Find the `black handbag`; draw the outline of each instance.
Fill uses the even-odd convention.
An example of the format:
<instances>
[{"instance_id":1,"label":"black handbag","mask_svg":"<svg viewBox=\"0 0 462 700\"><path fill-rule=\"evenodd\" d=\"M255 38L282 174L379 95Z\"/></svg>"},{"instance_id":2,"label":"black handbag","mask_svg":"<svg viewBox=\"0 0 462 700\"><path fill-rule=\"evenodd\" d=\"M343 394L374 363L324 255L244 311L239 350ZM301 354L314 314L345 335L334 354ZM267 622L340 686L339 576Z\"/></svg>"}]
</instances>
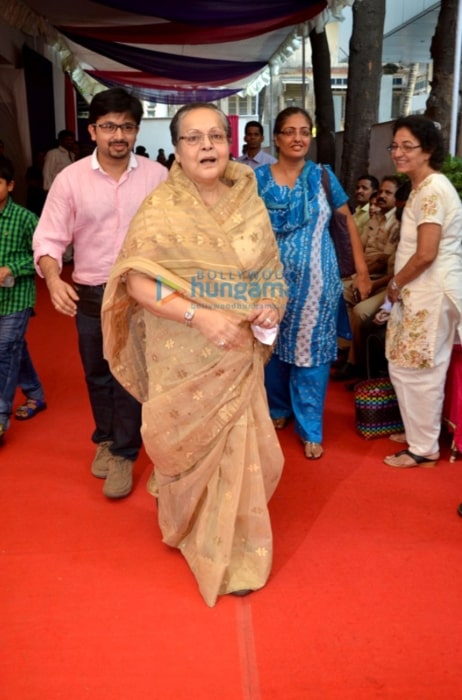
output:
<instances>
[{"instance_id":1,"label":"black handbag","mask_svg":"<svg viewBox=\"0 0 462 700\"><path fill-rule=\"evenodd\" d=\"M330 234L332 239L338 262L341 278L349 277L355 273L355 267L350 237L348 229L346 216L335 209L331 197L329 178L326 168L322 165L322 184L332 212L329 227Z\"/></svg>"}]
</instances>

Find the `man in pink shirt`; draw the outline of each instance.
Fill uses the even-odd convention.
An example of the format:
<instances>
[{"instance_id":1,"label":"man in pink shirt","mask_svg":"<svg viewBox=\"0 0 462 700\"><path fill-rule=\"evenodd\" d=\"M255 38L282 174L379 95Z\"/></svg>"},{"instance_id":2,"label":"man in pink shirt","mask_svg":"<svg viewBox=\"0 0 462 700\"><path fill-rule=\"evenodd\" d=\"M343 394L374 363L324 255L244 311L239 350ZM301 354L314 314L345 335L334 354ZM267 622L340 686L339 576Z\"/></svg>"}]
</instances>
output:
<instances>
[{"instance_id":1,"label":"man in pink shirt","mask_svg":"<svg viewBox=\"0 0 462 700\"><path fill-rule=\"evenodd\" d=\"M105 479L103 493L109 498L121 498L131 493L133 465L141 446L141 408L137 401L121 387L112 375L104 358L100 311L105 284L123 241L130 222L144 198L168 176L167 169L155 161L134 155L133 151L143 111L141 102L121 88L111 88L95 95L89 107L89 134L97 146L92 155L79 160L59 173L51 186L33 240L34 258L38 273L45 278L53 305L58 312L76 318L80 355L84 370L95 426L92 439L98 448L90 469L94 476ZM63 251L71 242L74 248L73 286L61 279Z\"/></svg>"}]
</instances>

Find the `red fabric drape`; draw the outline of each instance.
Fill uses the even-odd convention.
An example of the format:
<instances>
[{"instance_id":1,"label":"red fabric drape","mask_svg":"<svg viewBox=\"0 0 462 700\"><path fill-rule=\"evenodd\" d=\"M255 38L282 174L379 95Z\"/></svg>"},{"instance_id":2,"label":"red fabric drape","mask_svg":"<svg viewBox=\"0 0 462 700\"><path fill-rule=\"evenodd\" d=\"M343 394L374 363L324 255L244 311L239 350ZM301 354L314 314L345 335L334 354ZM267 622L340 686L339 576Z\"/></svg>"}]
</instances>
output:
<instances>
[{"instance_id":1,"label":"red fabric drape","mask_svg":"<svg viewBox=\"0 0 462 700\"><path fill-rule=\"evenodd\" d=\"M326 6L325 0L312 1L302 10L279 18L261 19L255 22L235 25L223 23L213 26L208 26L206 32L202 24L196 25L177 22L157 22L153 24L129 24L113 26L90 26L62 25L58 27L63 33L70 32L83 36L106 41L152 45L161 44L195 45L202 44L213 44L239 41L273 31L283 27L294 26L303 22L324 10Z\"/></svg>"},{"instance_id":2,"label":"red fabric drape","mask_svg":"<svg viewBox=\"0 0 462 700\"><path fill-rule=\"evenodd\" d=\"M455 343L446 380L445 397L443 412L444 418L448 420L453 427L454 435L454 442L458 451L462 453L462 345Z\"/></svg>"}]
</instances>

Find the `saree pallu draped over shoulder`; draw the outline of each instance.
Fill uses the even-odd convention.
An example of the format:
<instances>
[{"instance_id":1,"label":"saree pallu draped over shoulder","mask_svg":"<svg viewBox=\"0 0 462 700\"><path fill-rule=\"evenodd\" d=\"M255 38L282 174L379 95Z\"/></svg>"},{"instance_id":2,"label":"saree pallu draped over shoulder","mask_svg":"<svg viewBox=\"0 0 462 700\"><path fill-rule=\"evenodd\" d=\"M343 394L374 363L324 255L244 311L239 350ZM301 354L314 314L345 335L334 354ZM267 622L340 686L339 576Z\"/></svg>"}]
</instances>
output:
<instances>
[{"instance_id":1,"label":"saree pallu draped over shoulder","mask_svg":"<svg viewBox=\"0 0 462 700\"><path fill-rule=\"evenodd\" d=\"M206 208L194 186L175 163L167 180L146 199L134 220L106 288L102 311L105 353L115 377L143 404L142 436L146 451L153 462L159 502L159 523L165 544L179 548L190 565L206 603L213 607L218 596L237 590L261 588L268 580L272 559L272 534L267 504L279 481L283 464L282 453L268 411L262 371L272 349L255 339L249 329L248 342L238 350L223 350L208 341L196 328L158 317L139 306L127 295L124 280L130 270L149 276L158 282L160 305L169 302L160 292L160 284L198 304L240 316L242 324L258 299L271 298L283 313L286 300L281 264L266 210L256 191L254 173L247 167L231 161L224 175L230 187L216 207Z\"/></svg>"}]
</instances>

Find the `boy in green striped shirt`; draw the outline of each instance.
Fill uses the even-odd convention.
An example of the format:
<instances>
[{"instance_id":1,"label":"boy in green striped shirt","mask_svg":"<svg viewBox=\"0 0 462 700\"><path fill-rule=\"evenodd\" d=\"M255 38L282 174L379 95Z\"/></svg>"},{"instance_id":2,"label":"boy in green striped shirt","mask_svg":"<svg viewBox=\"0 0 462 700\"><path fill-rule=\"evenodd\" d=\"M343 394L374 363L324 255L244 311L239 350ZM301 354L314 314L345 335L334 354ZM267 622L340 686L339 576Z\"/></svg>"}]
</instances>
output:
<instances>
[{"instance_id":1,"label":"boy in green striped shirt","mask_svg":"<svg viewBox=\"0 0 462 700\"><path fill-rule=\"evenodd\" d=\"M14 169L11 161L4 156L0 156L0 445L9 426L13 403L17 386L20 387L26 399L25 403L16 409L15 417L20 420L31 418L46 407L43 388L30 357L25 337L29 320L32 315L36 297L35 280L35 270L33 262L32 239L38 220L36 215L13 201L11 196L14 186Z\"/></svg>"}]
</instances>

